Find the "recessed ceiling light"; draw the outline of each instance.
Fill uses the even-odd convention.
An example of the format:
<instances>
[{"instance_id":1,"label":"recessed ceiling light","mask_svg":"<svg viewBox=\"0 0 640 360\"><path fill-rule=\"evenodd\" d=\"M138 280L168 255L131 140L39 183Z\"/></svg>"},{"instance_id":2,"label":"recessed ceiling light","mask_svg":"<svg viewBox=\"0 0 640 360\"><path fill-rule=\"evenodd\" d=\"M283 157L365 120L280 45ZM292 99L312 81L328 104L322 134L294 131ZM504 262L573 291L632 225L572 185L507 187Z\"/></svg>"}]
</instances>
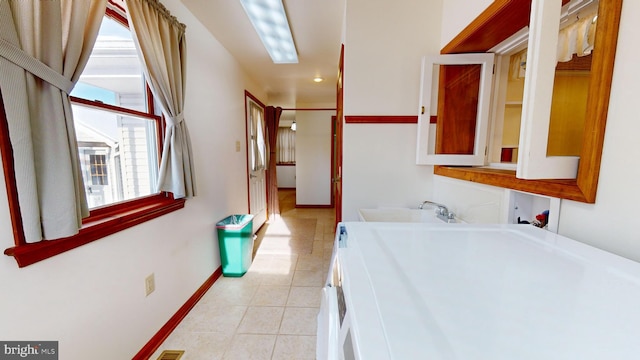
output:
<instances>
[{"instance_id":1,"label":"recessed ceiling light","mask_svg":"<svg viewBox=\"0 0 640 360\"><path fill-rule=\"evenodd\" d=\"M325 79L321 78L323 77L317 76L313 78L313 81L317 83L321 82Z\"/></svg>"},{"instance_id":2,"label":"recessed ceiling light","mask_svg":"<svg viewBox=\"0 0 640 360\"><path fill-rule=\"evenodd\" d=\"M270 55L274 63L298 63L297 53L285 11L281 0L240 0L243 7L265 47Z\"/></svg>"}]
</instances>

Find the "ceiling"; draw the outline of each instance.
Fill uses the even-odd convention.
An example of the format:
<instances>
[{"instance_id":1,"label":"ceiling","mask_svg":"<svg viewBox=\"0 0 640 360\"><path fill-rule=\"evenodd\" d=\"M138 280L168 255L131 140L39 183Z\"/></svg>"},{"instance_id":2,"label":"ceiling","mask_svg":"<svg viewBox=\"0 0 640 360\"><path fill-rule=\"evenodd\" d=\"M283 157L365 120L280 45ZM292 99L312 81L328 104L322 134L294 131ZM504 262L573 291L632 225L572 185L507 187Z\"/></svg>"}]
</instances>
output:
<instances>
[{"instance_id":1,"label":"ceiling","mask_svg":"<svg viewBox=\"0 0 640 360\"><path fill-rule=\"evenodd\" d=\"M299 58L299 64L274 64L244 11L239 0L181 0L184 4L237 60L248 74L266 91L269 99L259 99L271 105L286 107L298 107L302 104L336 103L336 83L340 50L344 7L344 0L283 0ZM318 83L313 81L314 76L321 76L325 81Z\"/></svg>"}]
</instances>

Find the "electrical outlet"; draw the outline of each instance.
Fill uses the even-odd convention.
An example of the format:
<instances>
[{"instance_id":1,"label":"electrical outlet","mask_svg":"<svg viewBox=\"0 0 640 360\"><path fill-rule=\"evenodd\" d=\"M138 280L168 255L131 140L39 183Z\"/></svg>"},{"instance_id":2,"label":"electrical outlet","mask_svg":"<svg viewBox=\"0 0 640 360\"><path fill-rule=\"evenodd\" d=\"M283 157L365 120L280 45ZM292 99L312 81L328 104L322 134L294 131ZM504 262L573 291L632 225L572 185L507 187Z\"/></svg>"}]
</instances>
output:
<instances>
[{"instance_id":1,"label":"electrical outlet","mask_svg":"<svg viewBox=\"0 0 640 360\"><path fill-rule=\"evenodd\" d=\"M153 273L146 277L145 282L145 288L146 296L150 295L155 289L155 284L154 273Z\"/></svg>"},{"instance_id":2,"label":"electrical outlet","mask_svg":"<svg viewBox=\"0 0 640 360\"><path fill-rule=\"evenodd\" d=\"M235 146L235 148L236 152L240 152L241 148L241 144L240 141L236 141Z\"/></svg>"}]
</instances>

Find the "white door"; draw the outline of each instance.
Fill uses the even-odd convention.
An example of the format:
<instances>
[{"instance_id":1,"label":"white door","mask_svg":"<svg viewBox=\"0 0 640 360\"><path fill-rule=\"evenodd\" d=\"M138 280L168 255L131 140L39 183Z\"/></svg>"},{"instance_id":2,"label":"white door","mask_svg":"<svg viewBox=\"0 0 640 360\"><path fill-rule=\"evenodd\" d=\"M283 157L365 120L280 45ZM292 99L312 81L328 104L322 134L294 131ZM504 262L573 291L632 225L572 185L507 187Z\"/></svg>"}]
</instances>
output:
<instances>
[{"instance_id":1,"label":"white door","mask_svg":"<svg viewBox=\"0 0 640 360\"><path fill-rule=\"evenodd\" d=\"M254 215L253 224L253 234L265 223L267 217L267 201L266 176L265 174L267 157L266 152L264 111L264 107L249 96L246 96L246 102L247 126L248 164L249 204L249 213Z\"/></svg>"}]
</instances>

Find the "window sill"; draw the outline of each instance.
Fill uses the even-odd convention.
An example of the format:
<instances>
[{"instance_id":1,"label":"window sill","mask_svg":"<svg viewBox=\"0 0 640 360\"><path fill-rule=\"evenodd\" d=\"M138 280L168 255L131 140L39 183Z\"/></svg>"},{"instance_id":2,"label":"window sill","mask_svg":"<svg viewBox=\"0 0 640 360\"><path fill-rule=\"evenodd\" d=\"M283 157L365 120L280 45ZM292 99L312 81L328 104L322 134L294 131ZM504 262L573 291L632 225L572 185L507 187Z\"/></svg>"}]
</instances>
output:
<instances>
[{"instance_id":1,"label":"window sill","mask_svg":"<svg viewBox=\"0 0 640 360\"><path fill-rule=\"evenodd\" d=\"M528 180L516 178L515 171L511 170L483 168L441 166L434 166L434 174L452 178L521 191L553 197L589 203L595 203L595 192L591 195L583 190L586 186L575 180L561 180L557 179L539 180Z\"/></svg>"},{"instance_id":2,"label":"window sill","mask_svg":"<svg viewBox=\"0 0 640 360\"><path fill-rule=\"evenodd\" d=\"M154 196L122 204L116 207L114 211L107 212L98 210L99 215L92 217L84 223L78 234L70 237L52 240L44 240L34 243L20 245L4 250L5 255L13 256L17 262L19 267L24 267L49 258L134 226L180 209L184 207L186 199L172 199L159 195Z\"/></svg>"}]
</instances>

